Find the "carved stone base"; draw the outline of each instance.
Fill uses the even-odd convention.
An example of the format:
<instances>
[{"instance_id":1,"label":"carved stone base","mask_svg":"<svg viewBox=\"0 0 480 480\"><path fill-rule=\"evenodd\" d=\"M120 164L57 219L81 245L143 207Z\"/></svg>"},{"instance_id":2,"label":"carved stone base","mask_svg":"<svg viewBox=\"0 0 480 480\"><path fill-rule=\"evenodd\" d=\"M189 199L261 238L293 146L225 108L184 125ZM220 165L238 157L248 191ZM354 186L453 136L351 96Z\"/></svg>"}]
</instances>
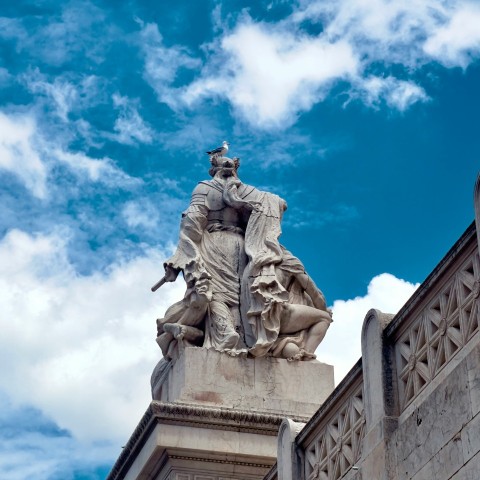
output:
<instances>
[{"instance_id":1,"label":"carved stone base","mask_svg":"<svg viewBox=\"0 0 480 480\"><path fill-rule=\"evenodd\" d=\"M152 396L154 400L245 410L253 410L265 413L271 413L301 420L308 418L314 413L334 389L333 367L315 360L304 362L288 362L287 360L270 357L250 358L229 356L219 352L202 348L186 347L177 358L169 362L162 360L156 368L152 377Z\"/></svg>"},{"instance_id":2,"label":"carved stone base","mask_svg":"<svg viewBox=\"0 0 480 480\"><path fill-rule=\"evenodd\" d=\"M282 420L281 416L234 410L165 403L153 401L124 449L106 480L138 480L142 479L169 480L261 480L275 462L277 446L277 433Z\"/></svg>"},{"instance_id":3,"label":"carved stone base","mask_svg":"<svg viewBox=\"0 0 480 480\"><path fill-rule=\"evenodd\" d=\"M233 358L213 350L186 346L173 361L160 361L152 376L152 388L154 399L113 468L107 480L262 480L276 460L278 430L285 416L305 423L334 388L333 367L315 361L290 363L283 359L267 358Z\"/></svg>"}]
</instances>

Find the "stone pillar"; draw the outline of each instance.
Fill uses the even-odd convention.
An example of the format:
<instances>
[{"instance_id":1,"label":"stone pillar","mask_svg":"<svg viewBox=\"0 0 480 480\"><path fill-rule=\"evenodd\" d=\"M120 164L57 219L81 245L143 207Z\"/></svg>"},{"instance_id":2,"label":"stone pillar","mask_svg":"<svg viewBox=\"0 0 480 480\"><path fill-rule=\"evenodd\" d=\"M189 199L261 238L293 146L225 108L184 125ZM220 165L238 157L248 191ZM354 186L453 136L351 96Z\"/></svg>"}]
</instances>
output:
<instances>
[{"instance_id":1,"label":"stone pillar","mask_svg":"<svg viewBox=\"0 0 480 480\"><path fill-rule=\"evenodd\" d=\"M397 425L397 411L396 390L394 382L394 361L393 348L386 342L383 334L384 330L395 315L385 314L378 310L372 309L367 314L363 324L361 337L362 347L362 362L364 385L364 402L366 425L366 434L363 444L362 459L360 463L362 478L381 480L394 479L395 470L390 468L386 442Z\"/></svg>"},{"instance_id":2,"label":"stone pillar","mask_svg":"<svg viewBox=\"0 0 480 480\"><path fill-rule=\"evenodd\" d=\"M285 418L280 426L278 435L277 464L277 470L278 480L296 480L301 478L301 465L297 456L295 440L298 434L305 425L305 423L295 422L289 418Z\"/></svg>"}]
</instances>

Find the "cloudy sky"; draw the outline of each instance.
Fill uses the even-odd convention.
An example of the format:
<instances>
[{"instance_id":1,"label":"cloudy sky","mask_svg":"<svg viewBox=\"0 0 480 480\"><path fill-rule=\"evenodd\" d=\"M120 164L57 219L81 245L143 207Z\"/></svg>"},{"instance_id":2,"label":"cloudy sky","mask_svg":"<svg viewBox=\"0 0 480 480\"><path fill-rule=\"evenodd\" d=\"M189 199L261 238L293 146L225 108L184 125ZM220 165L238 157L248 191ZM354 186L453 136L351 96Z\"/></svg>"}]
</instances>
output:
<instances>
[{"instance_id":1,"label":"cloudy sky","mask_svg":"<svg viewBox=\"0 0 480 480\"><path fill-rule=\"evenodd\" d=\"M208 158L203 152L228 139L232 154L241 158L241 180L283 196L289 205L284 221L282 243L300 257L334 310L334 322L318 352L319 359L335 365L337 383L360 356L359 333L364 316L372 306L394 314L473 220L472 192L480 157L480 2L461 0L256 0L151 2L19 0L0 2L0 454L0 479L103 479L149 403L149 376L161 353L154 340L156 318L183 293L182 279L152 295L148 288L162 276L162 263L177 242L179 216L197 182L207 178Z\"/></svg>"}]
</instances>

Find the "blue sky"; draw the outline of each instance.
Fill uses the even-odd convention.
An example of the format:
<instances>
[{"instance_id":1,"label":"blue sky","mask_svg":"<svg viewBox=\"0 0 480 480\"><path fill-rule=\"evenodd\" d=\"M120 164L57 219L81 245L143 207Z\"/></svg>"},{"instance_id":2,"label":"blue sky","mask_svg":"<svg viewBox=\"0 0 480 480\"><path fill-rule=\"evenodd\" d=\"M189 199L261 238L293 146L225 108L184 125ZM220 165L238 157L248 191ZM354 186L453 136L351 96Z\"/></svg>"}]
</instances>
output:
<instances>
[{"instance_id":1,"label":"blue sky","mask_svg":"<svg viewBox=\"0 0 480 480\"><path fill-rule=\"evenodd\" d=\"M479 164L480 2L455 0L227 1L123 1L8 1L0 5L0 315L0 364L0 479L103 479L147 406L149 374L161 355L154 341L155 319L183 292L181 280L154 295L148 289L162 274L161 265L177 241L179 217L196 183L208 177L208 157L203 153L227 138L233 155L241 158L240 179L283 196L288 202L281 242L299 257L334 308L334 323L318 353L320 359L337 366L337 382L360 355L359 334L364 315L372 306L395 313L473 220L472 191Z\"/></svg>"}]
</instances>

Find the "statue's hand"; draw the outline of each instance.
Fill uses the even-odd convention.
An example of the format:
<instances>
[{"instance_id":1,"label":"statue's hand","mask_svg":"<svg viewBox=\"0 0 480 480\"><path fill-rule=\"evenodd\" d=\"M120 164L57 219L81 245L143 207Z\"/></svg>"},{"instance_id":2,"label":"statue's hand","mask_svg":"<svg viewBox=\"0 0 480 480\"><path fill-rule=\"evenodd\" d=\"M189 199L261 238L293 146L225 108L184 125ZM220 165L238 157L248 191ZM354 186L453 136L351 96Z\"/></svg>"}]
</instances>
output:
<instances>
[{"instance_id":1,"label":"statue's hand","mask_svg":"<svg viewBox=\"0 0 480 480\"><path fill-rule=\"evenodd\" d=\"M250 211L257 211L260 209L261 203L262 202L254 201L245 202L245 208Z\"/></svg>"},{"instance_id":2,"label":"statue's hand","mask_svg":"<svg viewBox=\"0 0 480 480\"><path fill-rule=\"evenodd\" d=\"M226 186L228 188L239 187L242 183L238 178L234 177L230 177L227 179Z\"/></svg>"},{"instance_id":3,"label":"statue's hand","mask_svg":"<svg viewBox=\"0 0 480 480\"><path fill-rule=\"evenodd\" d=\"M179 274L180 270L173 267L167 264L165 266L165 275L164 277L166 282L174 282Z\"/></svg>"}]
</instances>

